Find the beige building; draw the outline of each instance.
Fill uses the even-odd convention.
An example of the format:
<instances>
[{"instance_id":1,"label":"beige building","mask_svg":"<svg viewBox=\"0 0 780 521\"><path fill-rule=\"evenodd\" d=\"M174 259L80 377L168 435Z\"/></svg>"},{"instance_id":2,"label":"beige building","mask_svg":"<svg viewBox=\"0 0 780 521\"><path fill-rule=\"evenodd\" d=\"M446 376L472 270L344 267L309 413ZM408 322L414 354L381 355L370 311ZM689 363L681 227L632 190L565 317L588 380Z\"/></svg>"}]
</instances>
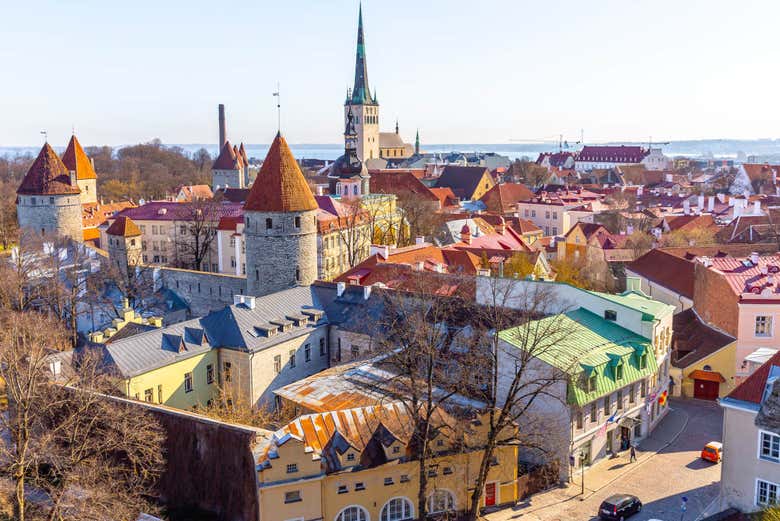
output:
<instances>
[{"instance_id":1,"label":"beige building","mask_svg":"<svg viewBox=\"0 0 780 521\"><path fill-rule=\"evenodd\" d=\"M724 412L723 425L723 456L721 476L721 509L735 508L744 513L753 512L780 501L780 416L780 354L776 354L720 402Z\"/></svg>"}]
</instances>

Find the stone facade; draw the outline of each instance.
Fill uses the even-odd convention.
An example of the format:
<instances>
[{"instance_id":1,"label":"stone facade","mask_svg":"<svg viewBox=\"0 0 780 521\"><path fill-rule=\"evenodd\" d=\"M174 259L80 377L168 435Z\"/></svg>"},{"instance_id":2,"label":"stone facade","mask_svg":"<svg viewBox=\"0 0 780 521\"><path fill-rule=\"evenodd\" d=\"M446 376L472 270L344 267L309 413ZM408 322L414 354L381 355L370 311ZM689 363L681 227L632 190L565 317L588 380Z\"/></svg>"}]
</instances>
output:
<instances>
[{"instance_id":1,"label":"stone facade","mask_svg":"<svg viewBox=\"0 0 780 521\"><path fill-rule=\"evenodd\" d=\"M380 157L379 144L379 108L378 104L347 104L345 107L345 124L346 124L350 107L354 116L355 127L357 134L357 154L359 159L364 162L371 159L377 159Z\"/></svg>"},{"instance_id":2,"label":"stone facade","mask_svg":"<svg viewBox=\"0 0 780 521\"><path fill-rule=\"evenodd\" d=\"M232 188L247 188L245 169L225 170L214 169L212 172L212 189L229 187Z\"/></svg>"},{"instance_id":3,"label":"stone facade","mask_svg":"<svg viewBox=\"0 0 780 521\"><path fill-rule=\"evenodd\" d=\"M80 190L80 200L82 204L95 204L98 202L97 197L96 179L92 178L93 179L77 179L77 185Z\"/></svg>"},{"instance_id":4,"label":"stone facade","mask_svg":"<svg viewBox=\"0 0 780 521\"><path fill-rule=\"evenodd\" d=\"M234 295L244 294L246 283L245 277L172 268L156 267L154 271L154 277L158 284L175 292L187 303L193 316L202 316L213 310L232 304Z\"/></svg>"},{"instance_id":5,"label":"stone facade","mask_svg":"<svg viewBox=\"0 0 780 521\"><path fill-rule=\"evenodd\" d=\"M17 200L17 215L20 228L29 230L46 238L59 236L68 237L79 242L83 242L81 201L79 194L66 194L64 195L18 195Z\"/></svg>"},{"instance_id":6,"label":"stone facade","mask_svg":"<svg viewBox=\"0 0 780 521\"><path fill-rule=\"evenodd\" d=\"M108 235L108 251L110 262L122 272L128 272L141 264L142 255L141 237L130 237L114 236Z\"/></svg>"},{"instance_id":7,"label":"stone facade","mask_svg":"<svg viewBox=\"0 0 780 521\"><path fill-rule=\"evenodd\" d=\"M249 211L245 213L246 257L246 295L261 296L293 287L297 285L310 285L317 279L317 210L298 212L261 212Z\"/></svg>"}]
</instances>

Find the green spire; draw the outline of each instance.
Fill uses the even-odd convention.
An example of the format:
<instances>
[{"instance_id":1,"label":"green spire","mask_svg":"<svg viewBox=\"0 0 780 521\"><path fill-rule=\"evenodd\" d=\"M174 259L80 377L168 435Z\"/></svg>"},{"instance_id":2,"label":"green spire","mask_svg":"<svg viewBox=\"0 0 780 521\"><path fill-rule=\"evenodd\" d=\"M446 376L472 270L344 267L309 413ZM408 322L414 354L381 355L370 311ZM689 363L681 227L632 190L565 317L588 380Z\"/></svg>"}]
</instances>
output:
<instances>
[{"instance_id":1,"label":"green spire","mask_svg":"<svg viewBox=\"0 0 780 521\"><path fill-rule=\"evenodd\" d=\"M359 8L359 17L356 56L355 79L351 97L352 98L347 100L353 104L375 104L375 96L373 99L369 88L367 70L367 66L362 15L362 2Z\"/></svg>"},{"instance_id":2,"label":"green spire","mask_svg":"<svg viewBox=\"0 0 780 521\"><path fill-rule=\"evenodd\" d=\"M418 128L416 132L415 145L415 154L418 155L420 154L420 145L419 130Z\"/></svg>"}]
</instances>

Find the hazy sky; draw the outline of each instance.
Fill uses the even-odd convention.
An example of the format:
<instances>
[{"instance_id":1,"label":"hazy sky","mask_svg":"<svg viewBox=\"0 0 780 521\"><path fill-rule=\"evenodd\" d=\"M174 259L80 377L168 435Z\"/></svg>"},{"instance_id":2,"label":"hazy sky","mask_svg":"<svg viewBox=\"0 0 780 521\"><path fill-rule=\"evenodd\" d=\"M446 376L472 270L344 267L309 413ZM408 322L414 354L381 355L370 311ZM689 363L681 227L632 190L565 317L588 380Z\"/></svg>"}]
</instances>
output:
<instances>
[{"instance_id":1,"label":"hazy sky","mask_svg":"<svg viewBox=\"0 0 780 521\"><path fill-rule=\"evenodd\" d=\"M570 1L540 0L367 0L363 3L370 86L378 91L382 130L391 130L397 116L407 141L418 126L424 143L506 143L509 139L578 138L582 128L587 141L620 140L777 137L780 133L780 41L777 37L780 2L661 0ZM269 143L277 129L273 92L281 82L283 131L291 143L336 143L341 140L343 99L353 79L358 0L115 1L98 0L0 1L0 65L0 146L40 144L39 130L47 128L51 144L65 145L73 124L84 145L133 143L158 137L167 143L213 143L217 141L216 104L227 105L229 139L254 143Z\"/></svg>"}]
</instances>

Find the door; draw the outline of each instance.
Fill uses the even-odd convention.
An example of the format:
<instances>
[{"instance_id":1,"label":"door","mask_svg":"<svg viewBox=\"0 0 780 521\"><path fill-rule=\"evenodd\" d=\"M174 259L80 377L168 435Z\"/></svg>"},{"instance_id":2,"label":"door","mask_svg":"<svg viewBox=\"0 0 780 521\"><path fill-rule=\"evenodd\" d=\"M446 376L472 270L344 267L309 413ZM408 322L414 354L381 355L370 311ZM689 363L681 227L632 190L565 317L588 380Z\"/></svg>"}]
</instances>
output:
<instances>
[{"instance_id":1,"label":"door","mask_svg":"<svg viewBox=\"0 0 780 521\"><path fill-rule=\"evenodd\" d=\"M694 398L706 400L717 400L719 393L719 382L715 382L696 379L694 382Z\"/></svg>"},{"instance_id":2,"label":"door","mask_svg":"<svg viewBox=\"0 0 780 521\"><path fill-rule=\"evenodd\" d=\"M485 487L485 506L494 506L496 503L496 483L488 483Z\"/></svg>"}]
</instances>

